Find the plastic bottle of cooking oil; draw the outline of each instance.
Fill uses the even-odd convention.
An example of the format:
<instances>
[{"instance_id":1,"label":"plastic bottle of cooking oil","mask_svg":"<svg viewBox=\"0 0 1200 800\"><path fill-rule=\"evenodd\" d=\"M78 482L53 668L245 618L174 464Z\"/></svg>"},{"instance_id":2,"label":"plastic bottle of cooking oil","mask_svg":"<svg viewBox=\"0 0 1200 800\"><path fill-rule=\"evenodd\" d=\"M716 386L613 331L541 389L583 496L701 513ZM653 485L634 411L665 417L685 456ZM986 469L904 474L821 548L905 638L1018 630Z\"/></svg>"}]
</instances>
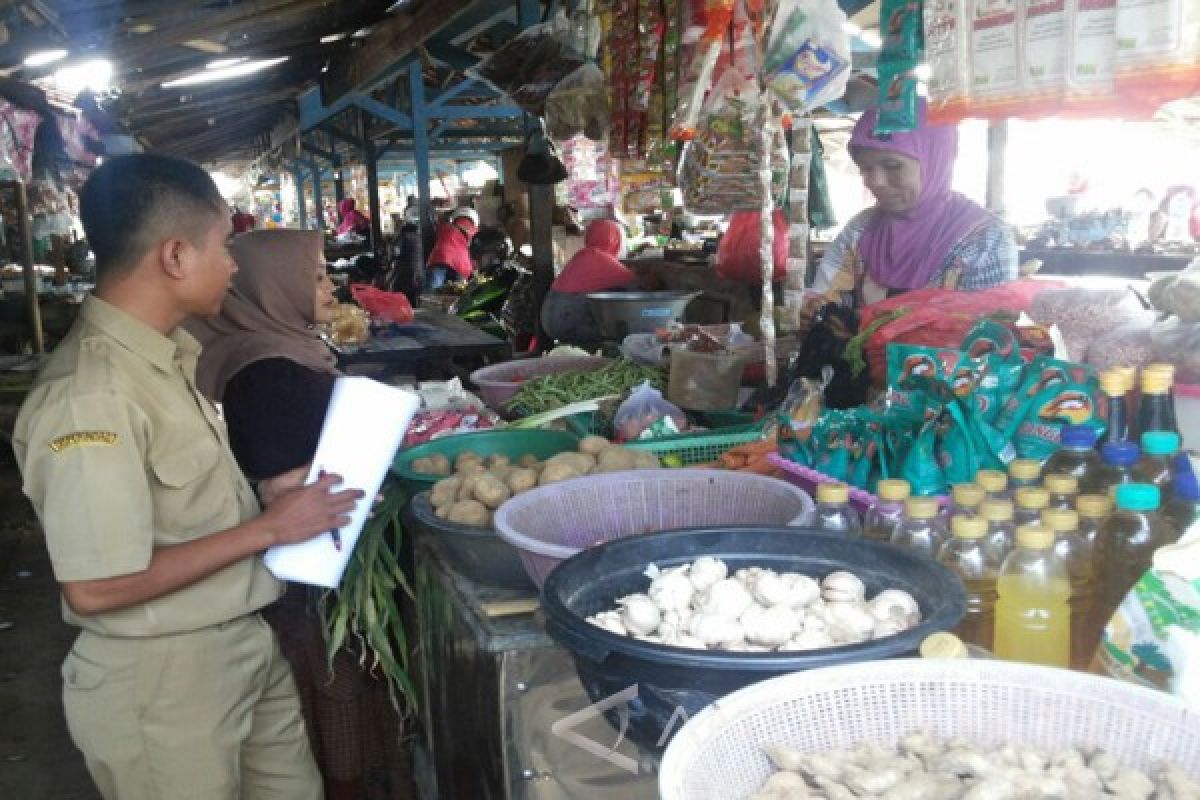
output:
<instances>
[{"instance_id":1,"label":"plastic bottle of cooking oil","mask_svg":"<svg viewBox=\"0 0 1200 800\"><path fill-rule=\"evenodd\" d=\"M868 511L864 518L863 527L865 537L877 541L889 541L896 526L904 518L904 502L912 494L909 482L902 479L886 479L878 482L876 493L878 500Z\"/></svg>"},{"instance_id":2,"label":"plastic bottle of cooking oil","mask_svg":"<svg viewBox=\"0 0 1200 800\"><path fill-rule=\"evenodd\" d=\"M863 531L858 512L849 505L849 486L841 483L822 483L817 488L816 527L826 531L839 533L849 537L861 538Z\"/></svg>"},{"instance_id":3,"label":"plastic bottle of cooking oil","mask_svg":"<svg viewBox=\"0 0 1200 800\"><path fill-rule=\"evenodd\" d=\"M1163 506L1160 513L1178 534L1182 535L1200 516L1200 483L1191 468L1189 457L1184 453L1176 458L1175 464L1172 497Z\"/></svg>"},{"instance_id":4,"label":"plastic bottle of cooking oil","mask_svg":"<svg viewBox=\"0 0 1200 800\"><path fill-rule=\"evenodd\" d=\"M1071 590L1069 602L1071 610L1071 667L1078 669L1086 669L1091 660L1093 652L1086 647L1086 622L1093 603L1093 554L1087 541L1079 534L1079 515L1077 511L1052 508L1042 512L1043 525L1055 533L1054 551L1062 559L1068 570Z\"/></svg>"},{"instance_id":5,"label":"plastic bottle of cooking oil","mask_svg":"<svg viewBox=\"0 0 1200 800\"><path fill-rule=\"evenodd\" d=\"M1048 459L1043 469L1044 474L1065 474L1075 478L1081 488L1091 488L1095 480L1095 476L1100 464L1099 456L1095 450L1097 433L1093 427L1085 425L1067 425L1062 432L1059 450Z\"/></svg>"},{"instance_id":6,"label":"plastic bottle of cooking oil","mask_svg":"<svg viewBox=\"0 0 1200 800\"><path fill-rule=\"evenodd\" d=\"M1075 500L1079 492L1079 483L1075 477L1062 473L1047 473L1044 479L1043 486L1049 493L1049 507L1070 510L1074 510Z\"/></svg>"},{"instance_id":7,"label":"plastic bottle of cooking oil","mask_svg":"<svg viewBox=\"0 0 1200 800\"><path fill-rule=\"evenodd\" d=\"M1135 482L1156 485L1164 502L1173 490L1174 468L1174 460L1179 450L1181 443L1179 434L1167 431L1152 431L1142 434L1142 457L1134 467L1132 473Z\"/></svg>"},{"instance_id":8,"label":"plastic bottle of cooking oil","mask_svg":"<svg viewBox=\"0 0 1200 800\"><path fill-rule=\"evenodd\" d=\"M1112 496L1116 486L1135 482L1132 472L1141 455L1139 446L1132 442L1108 442L1101 447L1101 466L1097 472L1095 492Z\"/></svg>"},{"instance_id":9,"label":"plastic bottle of cooking oil","mask_svg":"<svg viewBox=\"0 0 1200 800\"><path fill-rule=\"evenodd\" d=\"M954 515L951 525L952 536L939 550L937 560L956 574L963 583L966 593L966 612L955 632L963 641L989 650L993 646L997 566L986 554L984 541L988 528L987 522L980 516Z\"/></svg>"},{"instance_id":10,"label":"plastic bottle of cooking oil","mask_svg":"<svg viewBox=\"0 0 1200 800\"><path fill-rule=\"evenodd\" d=\"M1141 376L1141 398L1139 402L1139 430L1143 435L1149 432L1166 431L1177 432L1178 428L1175 416L1173 384L1176 370L1172 364L1151 364L1143 368Z\"/></svg>"},{"instance_id":11,"label":"plastic bottle of cooking oil","mask_svg":"<svg viewBox=\"0 0 1200 800\"><path fill-rule=\"evenodd\" d=\"M1023 525L1038 524L1041 518L1041 512L1049 507L1050 496L1048 491L1041 487L1022 487L1014 493L1015 510L1014 521L1018 528Z\"/></svg>"},{"instance_id":12,"label":"plastic bottle of cooking oil","mask_svg":"<svg viewBox=\"0 0 1200 800\"><path fill-rule=\"evenodd\" d=\"M1035 486L1039 484L1041 476L1041 466L1037 461L1030 459L1017 459L1008 464L1009 490L1014 493L1021 488Z\"/></svg>"},{"instance_id":13,"label":"plastic bottle of cooking oil","mask_svg":"<svg viewBox=\"0 0 1200 800\"><path fill-rule=\"evenodd\" d=\"M924 555L931 559L935 558L938 550L948 535L943 523L940 518L937 500L931 497L910 497L906 500L904 519L896 527L891 539L891 543Z\"/></svg>"},{"instance_id":14,"label":"plastic bottle of cooking oil","mask_svg":"<svg viewBox=\"0 0 1200 800\"><path fill-rule=\"evenodd\" d=\"M1094 561L1100 527L1114 509L1114 504L1112 498L1106 494L1078 495L1076 502L1076 509L1079 514L1079 532L1092 550Z\"/></svg>"},{"instance_id":15,"label":"plastic bottle of cooking oil","mask_svg":"<svg viewBox=\"0 0 1200 800\"><path fill-rule=\"evenodd\" d=\"M995 655L1004 659L1066 668L1070 661L1070 585L1067 567L1054 552L1055 535L1042 525L1027 525L1018 528L1016 548L1004 562L997 583L998 596L995 615Z\"/></svg>"},{"instance_id":16,"label":"plastic bottle of cooking oil","mask_svg":"<svg viewBox=\"0 0 1200 800\"><path fill-rule=\"evenodd\" d=\"M986 491L976 483L962 483L952 486L952 502L950 512L952 517L958 515L974 516L978 514L978 507L986 498Z\"/></svg>"},{"instance_id":17,"label":"plastic bottle of cooking oil","mask_svg":"<svg viewBox=\"0 0 1200 800\"><path fill-rule=\"evenodd\" d=\"M977 471L975 481L987 494L989 499L1012 499L1008 489L1008 475L1000 470L984 469Z\"/></svg>"},{"instance_id":18,"label":"plastic bottle of cooking oil","mask_svg":"<svg viewBox=\"0 0 1200 800\"><path fill-rule=\"evenodd\" d=\"M1095 601L1087 625L1086 644L1093 651L1107 623L1127 593L1150 566L1154 550L1175 540L1177 534L1159 515L1160 495L1158 488L1152 485L1135 483L1116 487L1116 509L1101 525L1094 550L1093 573L1096 577Z\"/></svg>"},{"instance_id":19,"label":"plastic bottle of cooking oil","mask_svg":"<svg viewBox=\"0 0 1200 800\"><path fill-rule=\"evenodd\" d=\"M1014 506L1012 500L987 500L980 506L980 516L988 523L988 529L983 542L985 551L997 570L1015 545Z\"/></svg>"}]
</instances>

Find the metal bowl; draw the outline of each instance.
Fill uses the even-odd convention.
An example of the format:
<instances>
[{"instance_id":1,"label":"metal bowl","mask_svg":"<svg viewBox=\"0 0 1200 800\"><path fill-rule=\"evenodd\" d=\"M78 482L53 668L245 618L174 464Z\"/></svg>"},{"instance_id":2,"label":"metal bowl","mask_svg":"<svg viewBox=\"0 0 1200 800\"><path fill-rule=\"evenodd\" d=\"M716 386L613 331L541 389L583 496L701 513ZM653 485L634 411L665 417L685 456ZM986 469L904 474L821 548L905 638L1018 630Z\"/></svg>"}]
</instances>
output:
<instances>
[{"instance_id":1,"label":"metal bowl","mask_svg":"<svg viewBox=\"0 0 1200 800\"><path fill-rule=\"evenodd\" d=\"M681 321L688 304L702 293L691 291L653 291L649 292L600 292L588 294L594 316L604 339L619 341L633 333L651 333L674 322Z\"/></svg>"}]
</instances>

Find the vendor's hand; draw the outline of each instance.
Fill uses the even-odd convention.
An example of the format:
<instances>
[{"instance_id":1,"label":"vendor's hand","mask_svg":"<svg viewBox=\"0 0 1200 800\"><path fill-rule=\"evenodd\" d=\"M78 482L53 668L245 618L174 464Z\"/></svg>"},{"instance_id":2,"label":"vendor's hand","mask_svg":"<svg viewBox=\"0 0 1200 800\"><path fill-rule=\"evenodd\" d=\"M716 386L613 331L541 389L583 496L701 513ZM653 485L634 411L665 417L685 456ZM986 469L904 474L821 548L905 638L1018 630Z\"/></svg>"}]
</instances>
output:
<instances>
[{"instance_id":1,"label":"vendor's hand","mask_svg":"<svg viewBox=\"0 0 1200 800\"><path fill-rule=\"evenodd\" d=\"M264 507L269 507L279 496L288 491L302 487L312 465L305 465L259 482L257 487L260 500Z\"/></svg>"},{"instance_id":2,"label":"vendor's hand","mask_svg":"<svg viewBox=\"0 0 1200 800\"><path fill-rule=\"evenodd\" d=\"M259 519L271 534L274 544L288 544L306 541L316 536L347 525L350 521L350 514L364 495L363 490L349 489L336 492L332 489L342 483L342 476L322 473L318 480L309 486L285 491L277 497Z\"/></svg>"}]
</instances>

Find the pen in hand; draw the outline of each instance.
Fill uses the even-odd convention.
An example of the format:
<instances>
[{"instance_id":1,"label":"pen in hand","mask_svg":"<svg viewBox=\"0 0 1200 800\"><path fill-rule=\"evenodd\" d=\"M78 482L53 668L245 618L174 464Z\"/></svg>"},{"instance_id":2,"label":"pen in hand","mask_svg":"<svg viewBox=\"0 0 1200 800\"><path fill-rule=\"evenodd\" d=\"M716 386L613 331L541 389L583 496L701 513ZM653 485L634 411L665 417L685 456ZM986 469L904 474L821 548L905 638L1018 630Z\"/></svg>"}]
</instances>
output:
<instances>
[{"instance_id":1,"label":"pen in hand","mask_svg":"<svg viewBox=\"0 0 1200 800\"><path fill-rule=\"evenodd\" d=\"M328 532L331 537L335 548L339 553L342 549L342 542L339 528L334 528ZM322 479L326 475L326 471L322 468L318 472L318 480Z\"/></svg>"}]
</instances>

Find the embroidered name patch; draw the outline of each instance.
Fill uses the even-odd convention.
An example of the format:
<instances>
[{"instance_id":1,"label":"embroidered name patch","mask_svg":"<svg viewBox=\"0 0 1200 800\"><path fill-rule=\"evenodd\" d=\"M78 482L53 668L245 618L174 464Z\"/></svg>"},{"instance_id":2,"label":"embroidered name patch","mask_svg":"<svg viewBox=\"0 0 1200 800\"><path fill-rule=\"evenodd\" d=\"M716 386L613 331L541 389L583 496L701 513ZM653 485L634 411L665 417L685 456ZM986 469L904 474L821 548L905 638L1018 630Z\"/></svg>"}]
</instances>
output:
<instances>
[{"instance_id":1,"label":"embroidered name patch","mask_svg":"<svg viewBox=\"0 0 1200 800\"><path fill-rule=\"evenodd\" d=\"M117 433L101 431L80 431L56 438L48 444L52 452L59 453L74 446L101 445L109 446L117 444L118 438Z\"/></svg>"}]
</instances>

